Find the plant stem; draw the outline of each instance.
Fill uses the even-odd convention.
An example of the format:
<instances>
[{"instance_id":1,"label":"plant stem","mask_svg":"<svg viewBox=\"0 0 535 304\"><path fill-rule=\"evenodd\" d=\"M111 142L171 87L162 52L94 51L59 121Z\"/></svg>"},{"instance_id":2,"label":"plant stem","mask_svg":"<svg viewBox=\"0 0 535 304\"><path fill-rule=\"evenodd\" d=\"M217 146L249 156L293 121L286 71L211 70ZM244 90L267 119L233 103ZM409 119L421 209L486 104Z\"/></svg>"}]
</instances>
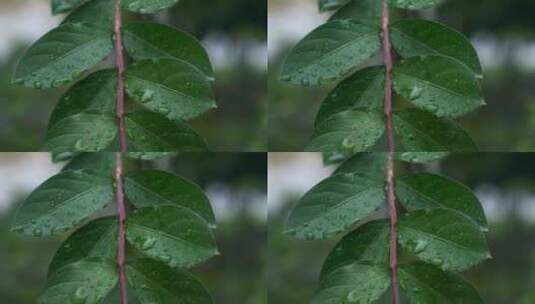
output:
<instances>
[{"instance_id":1,"label":"plant stem","mask_svg":"<svg viewBox=\"0 0 535 304\"><path fill-rule=\"evenodd\" d=\"M119 221L118 226L118 241L117 262L119 275L120 297L120 304L128 304L127 287L127 282L125 270L126 248L126 234L125 230L126 212L126 206L124 194L123 179L123 161L121 152L116 152L116 169L115 173L116 193L116 202Z\"/></svg>"},{"instance_id":2,"label":"plant stem","mask_svg":"<svg viewBox=\"0 0 535 304\"><path fill-rule=\"evenodd\" d=\"M126 67L124 53L124 48L122 42L122 23L121 0L115 0L115 24L114 28L115 38L115 44L117 71L117 88L116 113L120 145L120 152L127 152L127 140L125 122L124 118L125 108L125 98L124 73Z\"/></svg>"},{"instance_id":3,"label":"plant stem","mask_svg":"<svg viewBox=\"0 0 535 304\"><path fill-rule=\"evenodd\" d=\"M395 145L392 118L392 99L393 95L392 88L392 81L393 59L389 28L390 22L389 8L387 0L383 0L382 7L381 29L383 38L383 59L386 67L385 84L385 88L384 111L386 123L386 131L388 150L388 156L385 173L387 188L387 197L389 208L391 226L390 229L391 236L390 241L390 262L392 286L392 304L400 304L399 284L397 272L398 262L397 251L397 225L398 217L396 207L395 184L395 165L394 161Z\"/></svg>"}]
</instances>

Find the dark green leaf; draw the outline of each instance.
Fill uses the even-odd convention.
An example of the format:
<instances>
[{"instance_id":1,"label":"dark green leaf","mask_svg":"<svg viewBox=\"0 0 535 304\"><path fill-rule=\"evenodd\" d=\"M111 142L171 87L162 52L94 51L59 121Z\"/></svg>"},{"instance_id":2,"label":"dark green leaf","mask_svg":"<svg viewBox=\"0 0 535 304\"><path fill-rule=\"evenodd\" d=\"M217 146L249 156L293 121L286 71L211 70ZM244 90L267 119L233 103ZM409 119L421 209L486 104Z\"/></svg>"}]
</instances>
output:
<instances>
[{"instance_id":1,"label":"dark green leaf","mask_svg":"<svg viewBox=\"0 0 535 304\"><path fill-rule=\"evenodd\" d=\"M210 84L205 75L192 65L181 61L170 59L160 59L156 61L150 60L140 61L129 67L126 72L126 88L129 95L149 109L166 116L171 120L188 119L193 118L207 111L216 107Z\"/></svg>"},{"instance_id":2,"label":"dark green leaf","mask_svg":"<svg viewBox=\"0 0 535 304\"><path fill-rule=\"evenodd\" d=\"M384 133L383 115L379 112L370 111L365 110L351 110L332 115L317 126L311 139L306 148L307 151L314 152L336 152L348 157L358 152L363 152L369 150L381 138Z\"/></svg>"},{"instance_id":3,"label":"dark green leaf","mask_svg":"<svg viewBox=\"0 0 535 304\"><path fill-rule=\"evenodd\" d=\"M102 152L100 153L81 153L75 156L62 170L63 171L73 170L90 169L94 170L96 172L101 172L110 176L111 176L113 171L115 167L116 157L115 153L110 153Z\"/></svg>"},{"instance_id":4,"label":"dark green leaf","mask_svg":"<svg viewBox=\"0 0 535 304\"><path fill-rule=\"evenodd\" d=\"M366 109L382 109L384 100L384 87L385 71L384 67L371 67L357 72L353 75L340 83L327 97L322 104L317 115L315 124L317 125L329 118L330 116L348 110L361 108Z\"/></svg>"},{"instance_id":5,"label":"dark green leaf","mask_svg":"<svg viewBox=\"0 0 535 304\"><path fill-rule=\"evenodd\" d=\"M47 130L45 147L50 151L58 153L67 152L97 152L103 150L111 144L117 135L116 117L110 114L81 113L70 116L58 122Z\"/></svg>"},{"instance_id":6,"label":"dark green leaf","mask_svg":"<svg viewBox=\"0 0 535 304\"><path fill-rule=\"evenodd\" d=\"M454 118L462 116L485 104L476 78L472 70L457 60L449 57L434 55L425 55L427 56L415 57L403 60L394 67L394 87L396 91L406 99L418 107L433 113L437 116Z\"/></svg>"},{"instance_id":7,"label":"dark green leaf","mask_svg":"<svg viewBox=\"0 0 535 304\"><path fill-rule=\"evenodd\" d=\"M346 235L331 251L323 265L320 278L324 278L334 271L339 268L355 262L367 262L375 264L388 264L389 254L390 227L387 221L382 220L367 223Z\"/></svg>"},{"instance_id":8,"label":"dark green leaf","mask_svg":"<svg viewBox=\"0 0 535 304\"><path fill-rule=\"evenodd\" d=\"M371 153L367 152L358 153L343 163L337 169L334 174L345 173L360 173L369 175L374 176L383 176L385 172L385 166L387 159L388 153L376 152Z\"/></svg>"},{"instance_id":9,"label":"dark green leaf","mask_svg":"<svg viewBox=\"0 0 535 304\"><path fill-rule=\"evenodd\" d=\"M335 10L343 6L351 1L352 0L319 0L319 7L320 11L324 12L327 11Z\"/></svg>"},{"instance_id":10,"label":"dark green leaf","mask_svg":"<svg viewBox=\"0 0 535 304\"><path fill-rule=\"evenodd\" d=\"M38 89L56 87L69 83L83 72L101 61L113 50L112 41L110 33L105 29L86 23L77 23L73 24L65 24L58 27L49 32L29 48L23 56L17 66L13 82Z\"/></svg>"},{"instance_id":11,"label":"dark green leaf","mask_svg":"<svg viewBox=\"0 0 535 304\"><path fill-rule=\"evenodd\" d=\"M438 304L464 303L477 304L483 304L483 301L474 288L459 275L451 272L444 272L434 266L420 262L415 262L408 264L400 264L398 270L401 290L410 299L411 303L420 304L425 304L429 303Z\"/></svg>"},{"instance_id":12,"label":"dark green leaf","mask_svg":"<svg viewBox=\"0 0 535 304\"><path fill-rule=\"evenodd\" d=\"M64 266L74 263L87 258L100 258L112 261L116 259L118 231L117 233L117 217L107 217L101 218L91 222L85 226L71 234L67 240L63 243L56 253L49 267L49 274L53 274Z\"/></svg>"},{"instance_id":13,"label":"dark green leaf","mask_svg":"<svg viewBox=\"0 0 535 304\"><path fill-rule=\"evenodd\" d=\"M155 13L159 11L164 10L176 4L180 0L122 0L122 6L123 8L133 12L145 14L150 14Z\"/></svg>"},{"instance_id":14,"label":"dark green leaf","mask_svg":"<svg viewBox=\"0 0 535 304\"><path fill-rule=\"evenodd\" d=\"M81 170L77 171L66 171L54 176L46 181L33 191L30 195L18 209L11 229L28 235L41 236L49 236L61 231L67 230L87 219L90 215L104 207L113 200L113 191L112 180L89 170Z\"/></svg>"},{"instance_id":15,"label":"dark green leaf","mask_svg":"<svg viewBox=\"0 0 535 304\"><path fill-rule=\"evenodd\" d=\"M468 152L477 151L477 146L468 135L457 123L452 120L445 118L440 119L428 112L416 109L407 109L395 113L393 118L395 130L399 137L406 151L414 152L425 151L448 152Z\"/></svg>"},{"instance_id":16,"label":"dark green leaf","mask_svg":"<svg viewBox=\"0 0 535 304\"><path fill-rule=\"evenodd\" d=\"M445 208L452 209L464 214L472 219L479 224L482 228L486 229L487 223L483 209L478 199L469 188L460 183L443 176L426 173L420 173L398 177L396 190L397 197L402 204L409 210L416 210L428 208Z\"/></svg>"},{"instance_id":17,"label":"dark green leaf","mask_svg":"<svg viewBox=\"0 0 535 304\"><path fill-rule=\"evenodd\" d=\"M118 280L116 264L105 260L92 258L79 261L68 265L59 269L49 277L44 293L40 296L37 302L39 304L59 304L72 303L99 304L111 291L116 285Z\"/></svg>"},{"instance_id":18,"label":"dark green leaf","mask_svg":"<svg viewBox=\"0 0 535 304\"><path fill-rule=\"evenodd\" d=\"M442 24L426 20L416 19L411 20L402 20L395 23L391 27L391 36L392 42L396 50L401 56L406 58L425 55L444 55L458 60L471 68L478 78L482 76L482 68L477 54L475 49L467 38L462 34L453 29Z\"/></svg>"},{"instance_id":19,"label":"dark green leaf","mask_svg":"<svg viewBox=\"0 0 535 304\"><path fill-rule=\"evenodd\" d=\"M354 303L371 304L376 302L387 290L390 286L390 280L389 271L386 266L360 263L356 263L340 268L324 278L321 282L319 288L310 304L327 304L350 303Z\"/></svg>"},{"instance_id":20,"label":"dark green leaf","mask_svg":"<svg viewBox=\"0 0 535 304\"><path fill-rule=\"evenodd\" d=\"M163 158L170 156L174 154L173 152L131 152L126 154L128 155L126 156L133 158L143 160L155 160Z\"/></svg>"},{"instance_id":21,"label":"dark green leaf","mask_svg":"<svg viewBox=\"0 0 535 304\"><path fill-rule=\"evenodd\" d=\"M357 174L340 174L328 178L319 183L303 196L291 213L286 227L287 233L301 239L323 239L346 230L359 221L368 216L384 203L384 184L381 180L377 180L365 175Z\"/></svg>"},{"instance_id":22,"label":"dark green leaf","mask_svg":"<svg viewBox=\"0 0 535 304\"><path fill-rule=\"evenodd\" d=\"M77 8L69 15L63 20L62 24L87 22L93 25L101 27L111 31L113 27L114 16L115 12L114 5L115 1L105 0L91 0Z\"/></svg>"},{"instance_id":23,"label":"dark green leaf","mask_svg":"<svg viewBox=\"0 0 535 304\"><path fill-rule=\"evenodd\" d=\"M54 15L64 13L70 11L75 8L88 1L89 0L52 0L51 3L52 8L52 12Z\"/></svg>"},{"instance_id":24,"label":"dark green leaf","mask_svg":"<svg viewBox=\"0 0 535 304\"><path fill-rule=\"evenodd\" d=\"M126 115L126 121L129 144L129 151L161 151L184 152L193 152L206 151L207 147L204 141L190 126L183 122L167 120L165 117L158 114L146 111L138 111Z\"/></svg>"},{"instance_id":25,"label":"dark green leaf","mask_svg":"<svg viewBox=\"0 0 535 304\"><path fill-rule=\"evenodd\" d=\"M463 271L481 262L490 257L490 255L484 234L478 225L473 220L458 212L450 209L436 208L410 212L400 217L399 226L399 241L402 247L409 252L417 256L424 261L439 266L442 270Z\"/></svg>"},{"instance_id":26,"label":"dark green leaf","mask_svg":"<svg viewBox=\"0 0 535 304\"><path fill-rule=\"evenodd\" d=\"M435 6L444 2L444 0L389 0L391 4L399 8L406 9L416 10L417 9L426 9Z\"/></svg>"},{"instance_id":27,"label":"dark green leaf","mask_svg":"<svg viewBox=\"0 0 535 304\"><path fill-rule=\"evenodd\" d=\"M109 69L96 72L72 86L61 98L51 115L49 122L50 129L60 121L68 117L85 112L100 113L110 114L115 113L116 94L117 70Z\"/></svg>"},{"instance_id":28,"label":"dark green leaf","mask_svg":"<svg viewBox=\"0 0 535 304\"><path fill-rule=\"evenodd\" d=\"M362 24L355 20L335 20L322 25L313 31L297 44L287 57L282 69L281 80L291 83L307 86L320 85L324 82L335 80L343 77L358 65L373 56L380 48L379 30L372 26Z\"/></svg>"},{"instance_id":29,"label":"dark green leaf","mask_svg":"<svg viewBox=\"0 0 535 304\"><path fill-rule=\"evenodd\" d=\"M150 207L139 209L128 216L127 223L127 239L133 246L142 251L148 256L163 262L174 268L185 268L193 266L202 262L212 257L218 253L215 244L214 237L206 222L201 217L185 208L181 208L169 205Z\"/></svg>"},{"instance_id":30,"label":"dark green leaf","mask_svg":"<svg viewBox=\"0 0 535 304\"><path fill-rule=\"evenodd\" d=\"M199 41L194 37L184 32L175 29L166 25L153 23L134 23L124 27L124 37L123 39L125 47L129 54L137 61L148 59L155 59L159 58L166 59L173 59L185 62L191 64L199 69L211 81L214 77L212 67L208 55Z\"/></svg>"},{"instance_id":31,"label":"dark green leaf","mask_svg":"<svg viewBox=\"0 0 535 304\"><path fill-rule=\"evenodd\" d=\"M165 264L149 259L137 259L127 263L127 272L128 280L141 304L160 303L177 303L200 304L208 304L212 303L211 297L200 281L189 273L183 270L174 269L170 268Z\"/></svg>"},{"instance_id":32,"label":"dark green leaf","mask_svg":"<svg viewBox=\"0 0 535 304\"><path fill-rule=\"evenodd\" d=\"M451 154L448 152L403 152L397 154L397 159L401 160L402 161L414 163L427 163L445 158L446 157Z\"/></svg>"},{"instance_id":33,"label":"dark green leaf","mask_svg":"<svg viewBox=\"0 0 535 304\"><path fill-rule=\"evenodd\" d=\"M125 192L130 202L139 208L160 205L171 205L188 209L205 219L208 224L215 227L215 218L208 199L199 186L185 179L168 172L153 170L143 170L129 173L125 176Z\"/></svg>"}]
</instances>

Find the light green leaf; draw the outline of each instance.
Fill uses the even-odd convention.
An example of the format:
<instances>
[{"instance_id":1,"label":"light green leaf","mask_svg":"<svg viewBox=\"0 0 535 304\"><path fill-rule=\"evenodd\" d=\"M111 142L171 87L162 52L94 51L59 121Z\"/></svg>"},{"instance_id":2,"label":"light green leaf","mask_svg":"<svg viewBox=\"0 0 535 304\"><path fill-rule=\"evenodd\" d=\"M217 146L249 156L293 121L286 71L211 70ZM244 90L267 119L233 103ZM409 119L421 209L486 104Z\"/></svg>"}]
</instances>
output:
<instances>
[{"instance_id":1,"label":"light green leaf","mask_svg":"<svg viewBox=\"0 0 535 304\"><path fill-rule=\"evenodd\" d=\"M170 268L165 264L152 260L144 258L131 261L127 263L127 275L129 283L141 304L162 303L177 303L200 304L208 304L212 303L211 296L199 280L189 273L183 270L174 269Z\"/></svg>"},{"instance_id":2,"label":"light green leaf","mask_svg":"<svg viewBox=\"0 0 535 304\"><path fill-rule=\"evenodd\" d=\"M215 227L215 218L210 203L208 199L200 187L192 182L168 172L153 170L140 170L126 174L124 179L125 185L125 192L129 202L133 204L138 208L161 205L171 205L188 209L205 219L208 224Z\"/></svg>"},{"instance_id":3,"label":"light green leaf","mask_svg":"<svg viewBox=\"0 0 535 304\"><path fill-rule=\"evenodd\" d=\"M111 291L116 286L118 279L116 264L105 260L104 259L85 259L68 265L59 269L50 276L43 294L39 298L37 304L59 304L72 303L99 304Z\"/></svg>"},{"instance_id":4,"label":"light green leaf","mask_svg":"<svg viewBox=\"0 0 535 304\"><path fill-rule=\"evenodd\" d=\"M178 30L164 24L148 23L134 23L124 27L124 37L123 39L125 47L129 54L137 61L148 59L154 59L158 58L179 60L197 67L211 81L214 77L212 67L207 53L199 41L194 37L187 33Z\"/></svg>"},{"instance_id":5,"label":"light green leaf","mask_svg":"<svg viewBox=\"0 0 535 304\"><path fill-rule=\"evenodd\" d=\"M429 303L440 304L463 303L478 304L483 304L484 302L473 287L459 275L451 272L444 272L434 266L420 262L413 262L409 264L400 264L398 270L398 274L402 291L409 299L413 304L425 304Z\"/></svg>"},{"instance_id":6,"label":"light green leaf","mask_svg":"<svg viewBox=\"0 0 535 304\"><path fill-rule=\"evenodd\" d=\"M127 132L130 151L153 151L192 152L201 152L207 150L206 143L190 126L183 122L177 121L171 121L158 114L146 111L139 111L127 114L126 118Z\"/></svg>"},{"instance_id":7,"label":"light green leaf","mask_svg":"<svg viewBox=\"0 0 535 304\"><path fill-rule=\"evenodd\" d=\"M150 60L140 61L129 67L126 72L126 88L129 95L149 109L165 116L172 120L187 119L193 118L207 111L216 107L210 84L204 75L196 68L190 64L184 62L171 59L160 59L156 61Z\"/></svg>"},{"instance_id":8,"label":"light green leaf","mask_svg":"<svg viewBox=\"0 0 535 304\"><path fill-rule=\"evenodd\" d=\"M330 81L342 78L357 66L377 53L380 47L379 31L376 27L362 24L353 19L347 20L335 20L322 25L310 33L293 48L284 63L280 79L289 83L307 86L315 86Z\"/></svg>"},{"instance_id":9,"label":"light green leaf","mask_svg":"<svg viewBox=\"0 0 535 304\"><path fill-rule=\"evenodd\" d=\"M65 118L56 123L47 130L46 141L45 145L48 150L56 153L73 152L97 152L103 150L111 144L117 135L117 131L116 120L114 116L110 114L88 113L80 113Z\"/></svg>"},{"instance_id":10,"label":"light green leaf","mask_svg":"<svg viewBox=\"0 0 535 304\"><path fill-rule=\"evenodd\" d=\"M459 212L450 209L437 208L410 212L400 217L398 228L399 232L399 241L402 247L409 252L417 256L424 261L439 266L442 270L463 271L491 257L488 248L484 234L476 223L472 220Z\"/></svg>"},{"instance_id":11,"label":"light green leaf","mask_svg":"<svg viewBox=\"0 0 535 304\"><path fill-rule=\"evenodd\" d=\"M70 24L86 22L96 26L104 28L111 32L112 28L113 28L115 11L114 7L115 1L105 0L91 0L77 8L62 21L62 24L72 23Z\"/></svg>"},{"instance_id":12,"label":"light green leaf","mask_svg":"<svg viewBox=\"0 0 535 304\"><path fill-rule=\"evenodd\" d=\"M389 271L386 266L361 263L355 263L338 269L321 280L319 289L310 304L327 304L354 303L371 304L376 302L387 290L390 286L390 280Z\"/></svg>"},{"instance_id":13,"label":"light green leaf","mask_svg":"<svg viewBox=\"0 0 535 304\"><path fill-rule=\"evenodd\" d=\"M164 10L173 6L180 1L178 0L122 0L122 6L123 8L136 13L149 14L155 13L159 11Z\"/></svg>"},{"instance_id":14,"label":"light green leaf","mask_svg":"<svg viewBox=\"0 0 535 304\"><path fill-rule=\"evenodd\" d=\"M400 152L402 153L397 153L397 159L398 159L405 162L418 163L428 163L434 161L440 160L450 155L452 153L446 152Z\"/></svg>"},{"instance_id":15,"label":"light green leaf","mask_svg":"<svg viewBox=\"0 0 535 304\"><path fill-rule=\"evenodd\" d=\"M353 225L368 216L384 203L385 198L383 181L365 175L354 173L356 174L340 174L327 178L315 186L303 196L291 213L286 226L286 233L301 239L324 239L348 229Z\"/></svg>"},{"instance_id":16,"label":"light green leaf","mask_svg":"<svg viewBox=\"0 0 535 304\"><path fill-rule=\"evenodd\" d=\"M389 254L390 227L389 222L382 220L367 223L346 235L331 251L324 263L321 272L321 278L324 278L337 269L356 262L366 262L374 264L388 264Z\"/></svg>"},{"instance_id":17,"label":"light green leaf","mask_svg":"<svg viewBox=\"0 0 535 304\"><path fill-rule=\"evenodd\" d=\"M56 253L49 267L49 274L55 274L61 267L89 258L100 258L112 261L116 259L118 231L117 224L118 219L115 217L101 218L91 222L73 233L67 239L61 246Z\"/></svg>"},{"instance_id":18,"label":"light green leaf","mask_svg":"<svg viewBox=\"0 0 535 304\"><path fill-rule=\"evenodd\" d=\"M382 1L374 0L360 0L356 1L351 1L339 9L336 13L331 16L330 20L351 19L357 20L362 23L368 24L372 24L376 26L380 26L382 11ZM395 17L395 12L392 7L390 10L391 15L391 19Z\"/></svg>"},{"instance_id":19,"label":"light green leaf","mask_svg":"<svg viewBox=\"0 0 535 304\"><path fill-rule=\"evenodd\" d=\"M315 124L318 125L333 115L348 110L361 108L364 109L382 109L384 100L384 91L385 71L384 67L371 67L357 72L353 75L343 81L332 91L329 94L322 104L317 115Z\"/></svg>"},{"instance_id":20,"label":"light green leaf","mask_svg":"<svg viewBox=\"0 0 535 304\"><path fill-rule=\"evenodd\" d=\"M319 7L320 11L324 12L327 11L335 10L341 7L350 2L352 1L350 0L319 0Z\"/></svg>"},{"instance_id":21,"label":"light green leaf","mask_svg":"<svg viewBox=\"0 0 535 304\"><path fill-rule=\"evenodd\" d=\"M70 11L75 8L88 1L89 0L52 0L51 2L52 12L54 15L64 13Z\"/></svg>"},{"instance_id":22,"label":"light green leaf","mask_svg":"<svg viewBox=\"0 0 535 304\"><path fill-rule=\"evenodd\" d=\"M13 82L38 89L43 88L49 88L61 86L72 81L82 73L95 65L104 59L113 50L111 35L107 30L87 23L76 23L74 24L64 24L52 30L41 38L26 51L17 66Z\"/></svg>"},{"instance_id":23,"label":"light green leaf","mask_svg":"<svg viewBox=\"0 0 535 304\"><path fill-rule=\"evenodd\" d=\"M77 171L66 171L54 176L43 183L35 190L31 194L17 210L11 229L28 235L41 236L50 236L60 231L64 231L69 229L85 220L95 212L101 209L111 202L114 196L111 178L104 177L95 172L88 170L81 170Z\"/></svg>"},{"instance_id":24,"label":"light green leaf","mask_svg":"<svg viewBox=\"0 0 535 304\"><path fill-rule=\"evenodd\" d=\"M117 71L112 69L107 69L96 72L72 86L62 97L52 112L49 122L49 128L53 128L57 123L66 118L80 113L87 112L107 114L111 114L115 113L116 104L116 93Z\"/></svg>"},{"instance_id":25,"label":"light green leaf","mask_svg":"<svg viewBox=\"0 0 535 304\"><path fill-rule=\"evenodd\" d=\"M172 267L185 268L193 266L202 262L218 254L215 244L214 237L206 222L201 217L185 208L181 208L169 205L150 207L139 209L128 216L127 223L127 239L133 246L142 251L148 256L165 263Z\"/></svg>"},{"instance_id":26,"label":"light green leaf","mask_svg":"<svg viewBox=\"0 0 535 304\"><path fill-rule=\"evenodd\" d=\"M444 0L390 0L390 4L395 6L399 8L406 9L414 10L421 9L426 9L440 4L444 2Z\"/></svg>"},{"instance_id":27,"label":"light green leaf","mask_svg":"<svg viewBox=\"0 0 535 304\"><path fill-rule=\"evenodd\" d=\"M99 152L101 153L81 153L75 156L62 170L63 171L75 170L90 169L96 172L102 173L111 177L114 170L116 161L116 157L115 153Z\"/></svg>"},{"instance_id":28,"label":"light green leaf","mask_svg":"<svg viewBox=\"0 0 535 304\"><path fill-rule=\"evenodd\" d=\"M314 152L336 152L348 158L358 152L363 152L368 150L384 135L384 130L383 115L380 113L364 109L362 110L351 110L332 115L317 126L311 139L306 148L307 151Z\"/></svg>"},{"instance_id":29,"label":"light green leaf","mask_svg":"<svg viewBox=\"0 0 535 304\"><path fill-rule=\"evenodd\" d=\"M445 117L454 118L459 117L471 112L481 106L485 104L481 95L481 91L476 78L472 70L457 60L449 57L434 55L428 55L401 60L398 64L394 66L394 87L397 92L406 99L418 107L428 111L439 117Z\"/></svg>"},{"instance_id":30,"label":"light green leaf","mask_svg":"<svg viewBox=\"0 0 535 304\"><path fill-rule=\"evenodd\" d=\"M400 137L400 140L406 151L414 152L425 151L448 152L470 152L477 151L477 146L468 135L457 123L452 120L444 118L440 119L430 113L416 109L407 109L394 113L393 121L396 134Z\"/></svg>"},{"instance_id":31,"label":"light green leaf","mask_svg":"<svg viewBox=\"0 0 535 304\"><path fill-rule=\"evenodd\" d=\"M487 229L487 223L483 209L479 200L469 188L458 182L443 176L426 173L420 173L416 174L406 175L397 178L396 189L397 198L409 211L430 208L445 208L455 210L469 217L479 224L483 229Z\"/></svg>"},{"instance_id":32,"label":"light green leaf","mask_svg":"<svg viewBox=\"0 0 535 304\"><path fill-rule=\"evenodd\" d=\"M358 153L346 161L341 164L333 174L346 173L360 173L369 175L373 176L382 177L385 173L385 167L388 155L388 153L378 152L362 152Z\"/></svg>"},{"instance_id":33,"label":"light green leaf","mask_svg":"<svg viewBox=\"0 0 535 304\"><path fill-rule=\"evenodd\" d=\"M482 68L477 54L475 49L464 35L454 29L442 24L426 20L416 19L402 20L395 23L391 26L391 36L392 42L398 54L405 58L426 55L444 55L456 59L471 68L478 78L482 78Z\"/></svg>"}]
</instances>

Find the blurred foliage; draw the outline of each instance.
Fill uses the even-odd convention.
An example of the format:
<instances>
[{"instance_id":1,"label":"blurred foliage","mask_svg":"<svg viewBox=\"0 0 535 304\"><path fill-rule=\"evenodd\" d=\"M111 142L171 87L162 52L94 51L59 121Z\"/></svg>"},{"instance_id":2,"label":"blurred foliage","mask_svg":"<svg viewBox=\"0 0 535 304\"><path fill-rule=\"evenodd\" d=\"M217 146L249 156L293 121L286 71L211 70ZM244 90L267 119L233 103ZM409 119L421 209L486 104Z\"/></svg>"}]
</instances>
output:
<instances>
[{"instance_id":1,"label":"blurred foliage","mask_svg":"<svg viewBox=\"0 0 535 304\"><path fill-rule=\"evenodd\" d=\"M216 237L221 255L210 260L192 271L201 279L214 297L215 303L226 304L267 304L265 281L266 227L265 219L261 219L251 213L252 198L263 200L266 192L266 153L219 153L215 156L207 153L191 153L167 158L153 162L139 162L142 168L156 168L170 171L193 180L204 188L217 183L226 193L230 193L232 209L234 213L218 220L218 227ZM48 239L27 238L8 231L16 204L22 203L23 196L12 203L10 211L0 215L0 303L19 304L33 304L45 284L46 272L53 255L66 235ZM254 208L263 208L265 203L256 202Z\"/></svg>"}]
</instances>

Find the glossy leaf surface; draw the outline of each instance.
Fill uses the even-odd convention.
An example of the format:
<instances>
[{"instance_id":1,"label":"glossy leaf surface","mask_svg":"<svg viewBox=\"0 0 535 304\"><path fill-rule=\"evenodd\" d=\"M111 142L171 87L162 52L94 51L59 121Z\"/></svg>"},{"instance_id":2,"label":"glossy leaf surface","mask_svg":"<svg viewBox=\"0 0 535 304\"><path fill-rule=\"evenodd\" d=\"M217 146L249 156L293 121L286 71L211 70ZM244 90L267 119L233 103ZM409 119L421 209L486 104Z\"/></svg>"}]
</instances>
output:
<instances>
[{"instance_id":1,"label":"glossy leaf surface","mask_svg":"<svg viewBox=\"0 0 535 304\"><path fill-rule=\"evenodd\" d=\"M58 14L67 12L88 1L89 0L51 0L52 13L54 14Z\"/></svg>"},{"instance_id":2,"label":"glossy leaf surface","mask_svg":"<svg viewBox=\"0 0 535 304\"><path fill-rule=\"evenodd\" d=\"M355 19L362 23L368 24L372 24L376 26L380 26L382 10L382 2L375 0L360 0L356 1L350 1L345 5L338 10L329 20L351 19ZM391 19L395 16L391 7Z\"/></svg>"},{"instance_id":3,"label":"glossy leaf surface","mask_svg":"<svg viewBox=\"0 0 535 304\"><path fill-rule=\"evenodd\" d=\"M383 177L385 173L385 167L387 159L387 153L379 152L362 152L356 154L352 157L347 160L340 165L333 174L346 173L360 173L368 175L375 176L379 178Z\"/></svg>"},{"instance_id":4,"label":"glossy leaf surface","mask_svg":"<svg viewBox=\"0 0 535 304\"><path fill-rule=\"evenodd\" d=\"M328 11L335 10L352 1L350 0L319 0L319 7L320 11Z\"/></svg>"},{"instance_id":5,"label":"glossy leaf surface","mask_svg":"<svg viewBox=\"0 0 535 304\"><path fill-rule=\"evenodd\" d=\"M65 18L62 22L62 24L71 23L71 24L84 22L89 23L95 26L101 27L110 31L112 30L114 18L115 11L114 6L115 2L108 0L91 0L82 5L76 9Z\"/></svg>"},{"instance_id":6,"label":"glossy leaf surface","mask_svg":"<svg viewBox=\"0 0 535 304\"><path fill-rule=\"evenodd\" d=\"M410 10L419 9L425 9L433 7L444 2L444 0L390 0L390 4L403 9L412 9Z\"/></svg>"},{"instance_id":7,"label":"glossy leaf surface","mask_svg":"<svg viewBox=\"0 0 535 304\"><path fill-rule=\"evenodd\" d=\"M180 0L125 0L121 2L123 8L133 12L145 14L150 14L158 12L166 9L176 4Z\"/></svg>"}]
</instances>

